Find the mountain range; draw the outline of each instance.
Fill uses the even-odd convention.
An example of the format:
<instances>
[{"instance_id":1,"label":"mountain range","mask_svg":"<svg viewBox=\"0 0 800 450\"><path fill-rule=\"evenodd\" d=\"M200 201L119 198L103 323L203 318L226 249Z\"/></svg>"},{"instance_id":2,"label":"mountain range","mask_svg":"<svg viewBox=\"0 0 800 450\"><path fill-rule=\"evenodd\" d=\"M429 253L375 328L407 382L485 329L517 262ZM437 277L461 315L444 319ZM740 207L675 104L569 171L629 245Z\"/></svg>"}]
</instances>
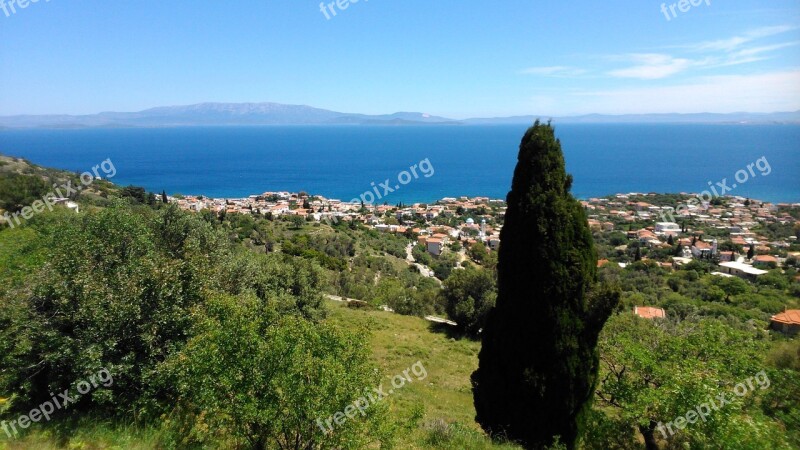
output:
<instances>
[{"instance_id":1,"label":"mountain range","mask_svg":"<svg viewBox=\"0 0 800 450\"><path fill-rule=\"evenodd\" d=\"M207 126L305 125L418 125L425 124L448 125L478 125L529 124L538 118L545 120L551 119L557 123L740 123L744 124L769 123L800 124L800 111L771 113L749 113L743 112L724 114L709 113L681 114L604 115L598 114L561 117L534 115L456 120L417 112L400 112L384 115L373 115L339 112L302 105L290 105L266 102L262 103L206 103L183 106L158 107L136 112L105 112L89 115L30 115L0 116L0 128L12 129L17 128L157 127Z\"/></svg>"}]
</instances>

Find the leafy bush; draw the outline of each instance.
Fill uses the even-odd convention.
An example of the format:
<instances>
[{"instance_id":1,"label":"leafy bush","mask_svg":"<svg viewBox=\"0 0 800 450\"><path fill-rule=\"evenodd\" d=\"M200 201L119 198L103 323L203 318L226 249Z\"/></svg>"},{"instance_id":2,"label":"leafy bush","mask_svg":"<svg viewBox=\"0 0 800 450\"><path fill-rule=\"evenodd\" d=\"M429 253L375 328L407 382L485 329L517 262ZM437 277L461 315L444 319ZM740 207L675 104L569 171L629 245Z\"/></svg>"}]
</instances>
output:
<instances>
[{"instance_id":1,"label":"leafy bush","mask_svg":"<svg viewBox=\"0 0 800 450\"><path fill-rule=\"evenodd\" d=\"M23 207L31 205L34 201L43 199L41 198L50 192L51 187L43 178L34 175L4 174L0 179L0 209L8 211L12 213L19 212Z\"/></svg>"},{"instance_id":2,"label":"leafy bush","mask_svg":"<svg viewBox=\"0 0 800 450\"><path fill-rule=\"evenodd\" d=\"M74 416L89 413L112 417L151 419L172 406L176 392L173 384L161 384L158 375L160 363L173 357L193 334L192 312L219 294L258 299L264 311L312 320L322 316L319 275L311 263L278 255L256 255L234 246L222 232L201 219L170 207L157 211L147 208L133 208L120 200L108 209L81 215L43 214L24 228L0 232L0 240L38 233L42 246L32 249L27 282L8 292L8 298L0 303L0 323L2 327L0 394L11 399L7 406L9 413L25 412L51 398L51 392L61 392L103 368L113 374L113 385L81 396L64 414Z\"/></svg>"},{"instance_id":3,"label":"leafy bush","mask_svg":"<svg viewBox=\"0 0 800 450\"><path fill-rule=\"evenodd\" d=\"M445 299L447 315L458 324L457 328L472 336L477 336L479 331L485 324L488 313L494 307L497 294L495 281L491 272L479 269L456 270L444 283L442 295Z\"/></svg>"},{"instance_id":4,"label":"leafy bush","mask_svg":"<svg viewBox=\"0 0 800 450\"><path fill-rule=\"evenodd\" d=\"M346 333L324 323L313 324L303 319L277 316L254 297L231 297L223 295L210 300L194 312L195 329L185 348L165 362L163 371L178 391L177 406L168 417L171 445L179 448L208 446L226 436L234 445L256 449L279 448L312 448L319 449L364 448L373 443L390 443L393 432L387 421L385 405L366 400L371 388L380 385L380 377L370 361L370 355L365 340L354 333ZM363 415L357 410L342 423L328 422L334 415L351 413L353 402L363 399L359 404L365 406Z\"/></svg>"}]
</instances>

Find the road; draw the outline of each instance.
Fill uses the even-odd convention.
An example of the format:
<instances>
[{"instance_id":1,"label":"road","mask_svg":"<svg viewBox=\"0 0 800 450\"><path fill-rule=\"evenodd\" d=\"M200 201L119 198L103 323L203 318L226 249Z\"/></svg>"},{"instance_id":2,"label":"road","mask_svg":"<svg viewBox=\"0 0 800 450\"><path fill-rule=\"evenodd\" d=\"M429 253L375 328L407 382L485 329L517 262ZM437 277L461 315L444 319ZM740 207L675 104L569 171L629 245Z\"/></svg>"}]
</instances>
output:
<instances>
[{"instance_id":1,"label":"road","mask_svg":"<svg viewBox=\"0 0 800 450\"><path fill-rule=\"evenodd\" d=\"M435 279L440 285L442 284L441 280L437 279L435 275L434 271L427 266L416 262L413 256L412 251L414 245L413 243L406 246L406 255L407 253L406 261L410 264L416 266L422 276Z\"/></svg>"},{"instance_id":2,"label":"road","mask_svg":"<svg viewBox=\"0 0 800 450\"><path fill-rule=\"evenodd\" d=\"M436 323L442 323L447 324L453 326L457 325L457 323L444 318L442 318L435 316L430 315L424 317L425 320ZM343 297L330 294L325 294L326 298L334 301L341 302L346 302L357 301L361 302L363 301ZM392 309L385 306L381 307L384 311L390 312L394 312Z\"/></svg>"}]
</instances>

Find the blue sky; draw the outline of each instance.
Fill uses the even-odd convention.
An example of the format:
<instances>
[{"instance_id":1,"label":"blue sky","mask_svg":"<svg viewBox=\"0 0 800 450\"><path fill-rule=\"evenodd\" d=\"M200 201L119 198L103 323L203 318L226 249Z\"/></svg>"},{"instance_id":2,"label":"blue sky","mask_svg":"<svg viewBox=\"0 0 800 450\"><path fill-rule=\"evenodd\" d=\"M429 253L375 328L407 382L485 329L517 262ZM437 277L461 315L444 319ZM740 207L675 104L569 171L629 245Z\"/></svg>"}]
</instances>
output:
<instances>
[{"instance_id":1,"label":"blue sky","mask_svg":"<svg viewBox=\"0 0 800 450\"><path fill-rule=\"evenodd\" d=\"M698 0L683 13L677 2L654 0L578 0L547 2L528 0L361 0L341 10L321 12L319 0L156 1L44 0L11 10L10 0L5 0L8 17L0 6L0 115L57 113L84 114L106 111L135 111L151 107L206 102L275 102L307 105L347 112L378 113L418 111L455 118L532 114L551 115L602 113L785 111L800 109L800 3L796 0Z\"/></svg>"}]
</instances>

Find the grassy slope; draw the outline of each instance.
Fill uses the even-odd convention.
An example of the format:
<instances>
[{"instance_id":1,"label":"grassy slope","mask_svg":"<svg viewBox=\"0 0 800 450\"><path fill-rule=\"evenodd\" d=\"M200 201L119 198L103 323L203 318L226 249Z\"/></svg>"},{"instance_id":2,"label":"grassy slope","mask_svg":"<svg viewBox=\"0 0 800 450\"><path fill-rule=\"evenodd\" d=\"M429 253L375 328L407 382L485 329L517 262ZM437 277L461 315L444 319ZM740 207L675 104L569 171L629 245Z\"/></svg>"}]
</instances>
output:
<instances>
[{"instance_id":1,"label":"grassy slope","mask_svg":"<svg viewBox=\"0 0 800 450\"><path fill-rule=\"evenodd\" d=\"M76 186L80 184L76 174L72 172L64 170L47 168L33 164L22 158L7 156L0 153L0 177L9 174L34 175L39 176L50 184L57 183L61 186L69 180L72 180L72 186ZM120 187L107 180L95 180L81 192L79 199L95 199L112 195L119 195ZM102 170L99 174L103 175Z\"/></svg>"},{"instance_id":2,"label":"grassy slope","mask_svg":"<svg viewBox=\"0 0 800 450\"><path fill-rule=\"evenodd\" d=\"M372 332L371 343L374 358L385 377L384 390L388 391L391 386L390 376L398 375L418 361L422 363L429 375L422 381L408 384L390 396L390 402L398 417L407 417L416 405L423 405L425 412L423 427L413 432L409 440L403 440L403 447L414 449L441 448L468 448L472 449L497 448L510 449L519 448L514 446L493 444L481 435L480 429L474 420L475 413L470 384L470 375L477 367L480 343L467 340L454 340L423 319L380 311L367 311L350 309L340 303L330 302L331 314L329 320L350 329L356 324L366 325ZM456 422L463 426L463 432L457 433L450 445L434 446L428 439L427 425L440 420L449 423Z\"/></svg>"},{"instance_id":3,"label":"grassy slope","mask_svg":"<svg viewBox=\"0 0 800 450\"><path fill-rule=\"evenodd\" d=\"M396 391L387 399L393 410L393 416L401 420L410 416L412 409L417 405L422 405L425 413L421 427L398 440L398 447L413 449L514 449L519 447L493 444L483 437L475 422L469 378L477 366L477 354L481 344L467 340L452 340L443 332L434 330L430 323L418 318L377 311L353 310L340 303L330 301L328 305L331 312L328 320L349 329L365 324L372 332L370 340L375 361L385 375L384 391L391 389L390 376L399 375L419 360L429 375L421 382L411 373L413 382ZM133 430L111 430L100 424L88 424L79 429L67 448L84 449L146 449L155 448L157 438L150 432L137 432ZM33 449L49 450L58 448L56 439L47 431L36 431L23 440L8 441L4 433L0 430L0 450ZM450 438L439 444L431 442L427 424L441 421L448 423L458 422L461 426L450 432Z\"/></svg>"}]
</instances>

